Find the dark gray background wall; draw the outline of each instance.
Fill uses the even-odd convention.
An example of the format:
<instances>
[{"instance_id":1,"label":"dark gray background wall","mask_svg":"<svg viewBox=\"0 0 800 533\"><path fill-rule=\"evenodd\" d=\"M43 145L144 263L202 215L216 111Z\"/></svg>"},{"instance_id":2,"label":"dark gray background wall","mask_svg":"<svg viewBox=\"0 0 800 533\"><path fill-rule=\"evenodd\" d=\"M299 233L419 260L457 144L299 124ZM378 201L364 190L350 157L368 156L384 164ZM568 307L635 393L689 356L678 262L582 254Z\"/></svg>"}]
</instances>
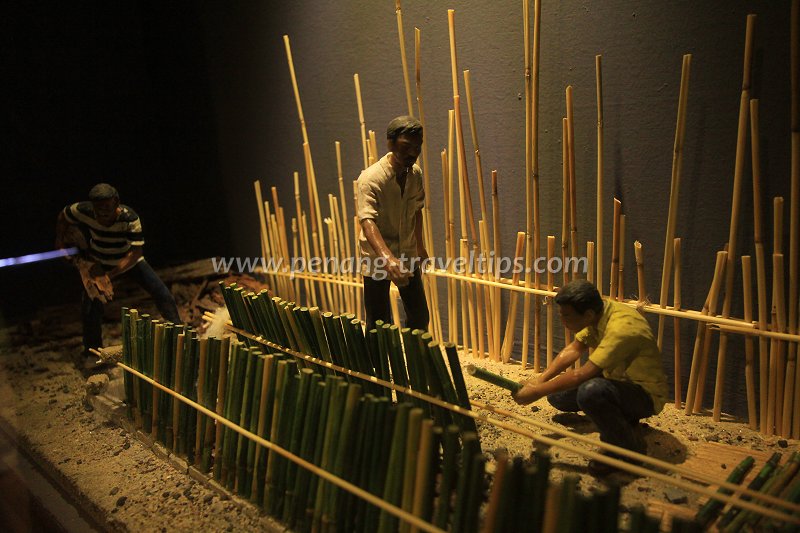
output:
<instances>
[{"instance_id":1,"label":"dark gray background wall","mask_svg":"<svg viewBox=\"0 0 800 533\"><path fill-rule=\"evenodd\" d=\"M152 230L147 252L153 262L162 264L196 257L259 254L253 179L278 187L282 204L293 206L292 172L303 171L302 139L281 36L289 34L321 196L337 192L334 140L342 141L344 176L354 180L362 166L353 73L360 75L367 127L377 132L380 146L386 122L406 110L393 0L343 2L134 2L85 8L12 6L4 20L3 60L11 69L4 102L5 140L3 226L25 228L3 238L4 256L45 249L51 241L54 213L102 178L116 183ZM752 95L761 100L764 217L770 222L772 196L785 196L788 235L789 157L789 2L721 1L702 2L543 1L541 39L540 176L542 235L559 235L561 211L561 117L565 115L564 89L574 86L579 242L595 238L595 53L603 56L605 123L605 265L610 262L612 197L621 197L628 224L626 257L633 259L632 241L644 243L649 298L658 298L682 54L693 54L677 236L683 237L684 306L701 308L712 276L714 254L728 239L746 14L757 13ZM405 0L403 10L409 69L413 69L413 27L422 31L422 83L427 117L426 143L433 162L429 195L436 229L442 227L442 188L438 153L447 143L447 110L453 106L446 9L455 7L459 70L470 69L484 174L499 171L503 251L511 255L514 235L525 226L522 2L457 2ZM752 200L748 155L739 234L739 253L752 252ZM733 396L741 393L742 346L737 340L731 347L727 410L743 412ZM637 293L633 261L626 264L626 294ZM477 184L473 158L467 158L477 213ZM436 230L436 249L443 249L443 231ZM693 336L694 327L686 323L684 338ZM687 366L691 345L684 350Z\"/></svg>"}]
</instances>

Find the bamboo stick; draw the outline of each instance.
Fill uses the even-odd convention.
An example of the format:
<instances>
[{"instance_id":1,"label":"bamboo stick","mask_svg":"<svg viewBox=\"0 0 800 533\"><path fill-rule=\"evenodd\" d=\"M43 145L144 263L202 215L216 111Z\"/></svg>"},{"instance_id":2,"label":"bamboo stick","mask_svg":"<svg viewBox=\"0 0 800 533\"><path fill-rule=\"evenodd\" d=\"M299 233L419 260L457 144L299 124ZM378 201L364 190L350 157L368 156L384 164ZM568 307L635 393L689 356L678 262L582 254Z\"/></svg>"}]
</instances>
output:
<instances>
[{"instance_id":1,"label":"bamboo stick","mask_svg":"<svg viewBox=\"0 0 800 533\"><path fill-rule=\"evenodd\" d=\"M162 340L164 332L164 324L159 323L155 324L153 346L153 361L152 375L155 381L161 381L160 368L161 370L161 356ZM158 430L160 417L159 401L160 397L160 392L158 388L152 387L152 416L151 437L155 440L159 440Z\"/></svg>"},{"instance_id":2,"label":"bamboo stick","mask_svg":"<svg viewBox=\"0 0 800 533\"><path fill-rule=\"evenodd\" d=\"M404 35L402 17L402 9L400 0L395 0L395 7L397 23L399 42L401 60L406 97L407 103L408 115L413 115L413 108L412 104L410 82L408 72Z\"/></svg>"},{"instance_id":3,"label":"bamboo stick","mask_svg":"<svg viewBox=\"0 0 800 533\"><path fill-rule=\"evenodd\" d=\"M691 54L685 54L683 58L681 80L679 95L678 110L673 151L670 196L661 279L661 290L659 300L660 307L665 307L668 300L670 276L671 276L673 243L677 221L677 215L685 133L686 114L691 62ZM661 349L664 329L663 317L659 317L657 340L658 348Z\"/></svg>"},{"instance_id":4,"label":"bamboo stick","mask_svg":"<svg viewBox=\"0 0 800 533\"><path fill-rule=\"evenodd\" d=\"M494 321L494 310L498 303L495 298L495 291L484 284L483 288L486 300L488 304L486 312L487 336L487 344L489 357L494 360L498 359L498 355L495 350L495 336L499 333L496 329L496 325ZM490 280L492 276L494 267L489 248L491 242L488 236L487 221L482 219L479 223L479 230L481 237L480 241L482 246L481 253L485 261L482 265L484 269L483 276L484 280Z\"/></svg>"},{"instance_id":5,"label":"bamboo stick","mask_svg":"<svg viewBox=\"0 0 800 533\"><path fill-rule=\"evenodd\" d=\"M776 356L778 371L777 379L775 428L777 433L784 436L791 435L791 411L793 400L793 393L795 362L784 358L786 354L786 344L778 340L774 340L776 348ZM773 292L774 296L773 305L776 311L776 320L773 324L773 328L782 333L786 331L785 301L784 258L783 254L773 254ZM785 366L785 375L783 371Z\"/></svg>"},{"instance_id":6,"label":"bamboo stick","mask_svg":"<svg viewBox=\"0 0 800 533\"><path fill-rule=\"evenodd\" d=\"M514 342L517 304L517 293L512 293L510 297L510 302L508 316L503 341L501 358L504 363L509 361ZM519 268L516 268L516 263L522 259L523 248L525 240L525 232L518 232L515 250L515 264L514 273L512 279L512 284L517 285L519 281Z\"/></svg>"},{"instance_id":7,"label":"bamboo stick","mask_svg":"<svg viewBox=\"0 0 800 533\"><path fill-rule=\"evenodd\" d=\"M619 221L619 260L618 273L619 279L618 284L617 301L624 301L624 271L625 257L626 225L626 215L622 214L621 213Z\"/></svg>"},{"instance_id":8,"label":"bamboo stick","mask_svg":"<svg viewBox=\"0 0 800 533\"><path fill-rule=\"evenodd\" d=\"M784 380L783 355L783 346L777 339L773 338L770 344L770 386L768 402L772 407L774 414L772 418L768 417L768 434L772 435L771 431L779 432L782 428L781 414ZM778 315L783 312L779 308L778 304L782 296L776 293L778 287L783 288L783 279L779 280L776 277L776 254L783 256L783 225L784 215L783 211L784 201L782 197L774 197L773 202L773 273L772 304L771 311L772 315L771 330L781 332L778 326ZM783 273L783 258L781 258L781 273ZM770 428L774 425L774 430Z\"/></svg>"},{"instance_id":9,"label":"bamboo stick","mask_svg":"<svg viewBox=\"0 0 800 533\"><path fill-rule=\"evenodd\" d=\"M553 357L553 343L554 309L555 303L553 297L547 297L546 306L547 304L546 317L546 365L550 367ZM547 238L547 255L548 259L547 280L547 286L549 291L553 291L554 287L555 277L553 270L550 266L550 261L555 255L555 236L549 235Z\"/></svg>"},{"instance_id":10,"label":"bamboo stick","mask_svg":"<svg viewBox=\"0 0 800 533\"><path fill-rule=\"evenodd\" d=\"M508 455L504 450L498 454L496 468L494 476L487 506L486 517L483 524L482 533L492 533L503 529L497 526L502 520L500 509L503 499L507 499L514 494L509 494L504 488L506 481L507 472L511 470Z\"/></svg>"},{"instance_id":11,"label":"bamboo stick","mask_svg":"<svg viewBox=\"0 0 800 533\"><path fill-rule=\"evenodd\" d=\"M476 357L477 343L475 327L475 311L474 307L472 285L465 280L460 284L462 304L461 310L464 353L471 351L473 356ZM460 247L460 256L466 265L466 269L469 269L467 245L467 239L463 238L459 241ZM462 275L466 278L468 277L465 271ZM466 306L462 303L466 301Z\"/></svg>"},{"instance_id":12,"label":"bamboo stick","mask_svg":"<svg viewBox=\"0 0 800 533\"><path fill-rule=\"evenodd\" d=\"M471 364L466 366L467 373L474 377L482 380L515 393L522 388L521 384L498 374L492 372L480 367Z\"/></svg>"},{"instance_id":13,"label":"bamboo stick","mask_svg":"<svg viewBox=\"0 0 800 533\"><path fill-rule=\"evenodd\" d=\"M745 338L745 376L748 411L748 422L751 429L756 430L758 427L758 416L756 402L756 389L754 361L754 346L753 339L749 336ZM744 318L748 321L752 321L752 280L751 257L747 255L741 256L742 270Z\"/></svg>"},{"instance_id":14,"label":"bamboo stick","mask_svg":"<svg viewBox=\"0 0 800 533\"><path fill-rule=\"evenodd\" d=\"M415 27L415 81L416 95L418 110L418 116L424 132L426 131L426 125L424 109L424 103L421 86L421 34L420 29ZM427 147L426 137L423 133L423 141L421 146L423 179L425 193L430 195L429 161ZM430 212L426 206L425 220L426 249L432 257L434 254L434 245L432 235L432 220L430 216Z\"/></svg>"},{"instance_id":15,"label":"bamboo stick","mask_svg":"<svg viewBox=\"0 0 800 533\"><path fill-rule=\"evenodd\" d=\"M596 77L597 111L597 163L596 196L596 247L597 259L596 263L597 269L595 284L602 293L603 279L604 244L603 235L604 222L603 217L603 203L604 195L603 191L604 179L604 131L603 108L602 77L602 55L595 55Z\"/></svg>"},{"instance_id":16,"label":"bamboo stick","mask_svg":"<svg viewBox=\"0 0 800 533\"><path fill-rule=\"evenodd\" d=\"M173 387L177 394L183 394L182 386L183 368L183 356L185 333L178 333L175 352L175 374L173 377ZM178 448L180 424L180 402L173 402L172 407L172 437L173 451L178 452Z\"/></svg>"},{"instance_id":17,"label":"bamboo stick","mask_svg":"<svg viewBox=\"0 0 800 533\"><path fill-rule=\"evenodd\" d=\"M728 263L726 267L726 274L722 315L725 319L730 315L735 267L735 257L737 253L738 224L741 196L741 183L744 169L749 105L750 73L752 50L753 30L756 16L750 13L747 17L744 58L742 89L740 100L736 154L729 237L728 242ZM725 386L723 378L726 361L728 336L723 332L720 337L717 366L717 387ZM713 421L719 421L721 409L722 393L715 390L715 399L713 411Z\"/></svg>"},{"instance_id":18,"label":"bamboo stick","mask_svg":"<svg viewBox=\"0 0 800 533\"><path fill-rule=\"evenodd\" d=\"M644 272L644 261L642 247L641 243L637 239L634 243L635 260L637 267L637 276L639 297L639 301L643 302L647 300Z\"/></svg>"},{"instance_id":19,"label":"bamboo stick","mask_svg":"<svg viewBox=\"0 0 800 533\"><path fill-rule=\"evenodd\" d=\"M530 288L532 279L534 255L533 242L533 181L532 177L533 167L533 109L532 68L529 4L529 0L523 0L524 85L525 89L525 176L526 214L525 279L526 287ZM523 299L523 330L521 364L523 369L527 367L529 346L530 295L525 293Z\"/></svg>"},{"instance_id":20,"label":"bamboo stick","mask_svg":"<svg viewBox=\"0 0 800 533\"><path fill-rule=\"evenodd\" d=\"M569 280L569 276L567 270L564 266L568 254L569 242L570 199L570 188L569 146L568 119L564 116L562 119L562 215L561 238L561 254L563 273L562 271L563 279L562 285L565 285ZM567 334L565 329L565 335Z\"/></svg>"},{"instance_id":21,"label":"bamboo stick","mask_svg":"<svg viewBox=\"0 0 800 533\"><path fill-rule=\"evenodd\" d=\"M369 166L368 161L368 147L362 100L360 87L359 74L355 73L353 76L356 96L359 122L361 135L361 142L363 161L363 168L365 169Z\"/></svg>"},{"instance_id":22,"label":"bamboo stick","mask_svg":"<svg viewBox=\"0 0 800 533\"><path fill-rule=\"evenodd\" d=\"M499 260L501 247L500 231L499 210L498 181L497 170L492 170L492 211L493 247L494 255L493 257L495 281L500 280L500 272L496 265L495 261ZM494 293L495 306L493 310L493 326L495 331L494 342L495 361L500 359L501 348L501 293L499 288L495 288Z\"/></svg>"},{"instance_id":23,"label":"bamboo stick","mask_svg":"<svg viewBox=\"0 0 800 533\"><path fill-rule=\"evenodd\" d=\"M798 265L800 250L800 183L800 75L797 63L800 58L800 37L797 30L800 25L800 4L795 0L791 4L790 19L790 34L791 124L791 163L789 259L789 276L788 301L789 305L788 320L788 332L792 334L800 332L800 317L798 317L798 301L800 297L798 293ZM800 365L795 365L795 375L790 378L794 380L795 396L792 407L792 438L800 438L800 398L798 398L800 390ZM800 345L791 342L788 346L787 361L795 361L800 351ZM787 367L787 383L789 379L789 371Z\"/></svg>"},{"instance_id":24,"label":"bamboo stick","mask_svg":"<svg viewBox=\"0 0 800 533\"><path fill-rule=\"evenodd\" d=\"M680 322L679 318L673 317L673 334L674 374L673 378L674 382L674 399L676 410L681 408L682 373L681 354L681 339ZM674 238L673 258L674 284L674 308L679 311L681 307L681 238Z\"/></svg>"},{"instance_id":25,"label":"bamboo stick","mask_svg":"<svg viewBox=\"0 0 800 533\"><path fill-rule=\"evenodd\" d=\"M701 364L697 384L697 389L694 401L695 412L701 412L702 408L706 378L709 361L709 353L712 341L711 328L707 326L706 337L705 335L701 357ZM716 314L716 310L719 298L719 292L722 286L720 285L717 292L713 294L709 302L709 314ZM722 278L721 283L724 283L724 278Z\"/></svg>"},{"instance_id":26,"label":"bamboo stick","mask_svg":"<svg viewBox=\"0 0 800 533\"><path fill-rule=\"evenodd\" d=\"M613 228L612 235L612 257L610 279L611 286L610 287L609 298L615 299L618 291L619 275L619 251L621 203L616 197L614 201Z\"/></svg>"},{"instance_id":27,"label":"bamboo stick","mask_svg":"<svg viewBox=\"0 0 800 533\"><path fill-rule=\"evenodd\" d=\"M586 250L586 255L588 263L587 265L586 278L590 283L595 284L595 243L592 241L587 241Z\"/></svg>"},{"instance_id":28,"label":"bamboo stick","mask_svg":"<svg viewBox=\"0 0 800 533\"><path fill-rule=\"evenodd\" d=\"M575 153L574 121L573 108L573 90L571 85L568 85L566 89L567 125L569 142L568 145L569 167L569 212L571 253L573 257L578 257L577 232L577 217L576 182Z\"/></svg>"},{"instance_id":29,"label":"bamboo stick","mask_svg":"<svg viewBox=\"0 0 800 533\"><path fill-rule=\"evenodd\" d=\"M701 349L706 331L706 326L702 323L698 323L697 331L692 358L690 374L684 412L687 416L694 412L695 398L698 387L702 363L701 358ZM708 295L702 310L700 314L707 315L710 313L711 304L712 300L716 300L719 290L727 254L725 251L718 251L716 257L716 263L714 273Z\"/></svg>"},{"instance_id":30,"label":"bamboo stick","mask_svg":"<svg viewBox=\"0 0 800 533\"><path fill-rule=\"evenodd\" d=\"M266 220L264 214L264 209L260 181L256 180L254 183L254 187L258 208L259 219L260 237L261 248L263 257L267 258L271 256L266 226ZM273 275L267 277L271 287L276 288L275 285L276 281Z\"/></svg>"},{"instance_id":31,"label":"bamboo stick","mask_svg":"<svg viewBox=\"0 0 800 533\"><path fill-rule=\"evenodd\" d=\"M532 53L531 125L531 161L532 199L533 205L531 210L533 230L533 243L534 255L537 259L541 253L541 241L539 191L539 114L540 50L541 0L534 0L533 55ZM539 371L540 364L541 310L539 297L535 295L533 299L534 317L534 362L535 372ZM539 273L534 270L534 288L540 288L540 282Z\"/></svg>"}]
</instances>

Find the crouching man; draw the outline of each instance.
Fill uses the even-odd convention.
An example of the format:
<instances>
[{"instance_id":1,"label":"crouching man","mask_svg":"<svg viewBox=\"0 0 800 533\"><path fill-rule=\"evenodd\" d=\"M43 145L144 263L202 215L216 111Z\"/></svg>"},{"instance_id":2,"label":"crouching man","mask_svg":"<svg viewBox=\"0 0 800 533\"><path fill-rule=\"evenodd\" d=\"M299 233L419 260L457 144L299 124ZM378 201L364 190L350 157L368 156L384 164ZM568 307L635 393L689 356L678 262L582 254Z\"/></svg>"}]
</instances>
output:
<instances>
[{"instance_id":1,"label":"crouching man","mask_svg":"<svg viewBox=\"0 0 800 533\"><path fill-rule=\"evenodd\" d=\"M661 412L667 397L667 387L659 349L646 319L631 306L611 300L603 300L595 286L585 280L573 280L559 290L555 298L564 327L576 333L574 341L564 348L542 374L531 377L513 397L518 404L528 404L544 397L557 409L568 412L582 411L597 425L601 441L643 454L647 451L638 421ZM590 473L596 476L611 474L615 469L605 463L591 459L588 466ZM594 348L587 362L576 370L571 368L589 348Z\"/></svg>"}]
</instances>

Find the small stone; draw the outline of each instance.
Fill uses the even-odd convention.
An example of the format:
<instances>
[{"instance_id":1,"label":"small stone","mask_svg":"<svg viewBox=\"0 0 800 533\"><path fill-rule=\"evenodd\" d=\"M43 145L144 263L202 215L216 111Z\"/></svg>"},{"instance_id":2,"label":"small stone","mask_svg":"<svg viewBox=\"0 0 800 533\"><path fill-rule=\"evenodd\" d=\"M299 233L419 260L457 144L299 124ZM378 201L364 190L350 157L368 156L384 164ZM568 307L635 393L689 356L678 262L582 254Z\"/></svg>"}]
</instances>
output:
<instances>
[{"instance_id":1,"label":"small stone","mask_svg":"<svg viewBox=\"0 0 800 533\"><path fill-rule=\"evenodd\" d=\"M172 492L172 498L176 500L180 498L180 493L176 491L177 492Z\"/></svg>"},{"instance_id":2,"label":"small stone","mask_svg":"<svg viewBox=\"0 0 800 533\"><path fill-rule=\"evenodd\" d=\"M122 496L117 500L116 505L117 507L121 507L124 506L127 500L127 498L126 496Z\"/></svg>"},{"instance_id":3,"label":"small stone","mask_svg":"<svg viewBox=\"0 0 800 533\"><path fill-rule=\"evenodd\" d=\"M783 439L777 441L778 446L782 448L786 448L788 447L788 443L787 440Z\"/></svg>"},{"instance_id":4,"label":"small stone","mask_svg":"<svg viewBox=\"0 0 800 533\"><path fill-rule=\"evenodd\" d=\"M168 498L170 496L171 492L167 490L162 493L162 497L164 498Z\"/></svg>"},{"instance_id":5,"label":"small stone","mask_svg":"<svg viewBox=\"0 0 800 533\"><path fill-rule=\"evenodd\" d=\"M688 500L687 495L683 492L676 489L669 488L665 490L664 495L668 502L675 504L685 504Z\"/></svg>"},{"instance_id":6,"label":"small stone","mask_svg":"<svg viewBox=\"0 0 800 533\"><path fill-rule=\"evenodd\" d=\"M83 463L82 459L78 459L75 463L79 465Z\"/></svg>"},{"instance_id":7,"label":"small stone","mask_svg":"<svg viewBox=\"0 0 800 533\"><path fill-rule=\"evenodd\" d=\"M722 465L721 463L721 467L723 470L727 469L727 466L724 462Z\"/></svg>"},{"instance_id":8,"label":"small stone","mask_svg":"<svg viewBox=\"0 0 800 533\"><path fill-rule=\"evenodd\" d=\"M540 406L534 405L532 406L531 407L531 411L535 413L541 410Z\"/></svg>"},{"instance_id":9,"label":"small stone","mask_svg":"<svg viewBox=\"0 0 800 533\"><path fill-rule=\"evenodd\" d=\"M131 445L129 440L126 439L124 443L123 444L123 449L129 449Z\"/></svg>"},{"instance_id":10,"label":"small stone","mask_svg":"<svg viewBox=\"0 0 800 533\"><path fill-rule=\"evenodd\" d=\"M689 441L699 441L699 439L696 435L692 434L687 437Z\"/></svg>"},{"instance_id":11,"label":"small stone","mask_svg":"<svg viewBox=\"0 0 800 533\"><path fill-rule=\"evenodd\" d=\"M119 491L120 490L119 487L115 487L110 491L110 495L116 495Z\"/></svg>"},{"instance_id":12,"label":"small stone","mask_svg":"<svg viewBox=\"0 0 800 533\"><path fill-rule=\"evenodd\" d=\"M53 404L57 403L57 399L53 398L54 399L50 399L48 403L52 405Z\"/></svg>"},{"instance_id":13,"label":"small stone","mask_svg":"<svg viewBox=\"0 0 800 533\"><path fill-rule=\"evenodd\" d=\"M66 385L64 385L61 390L62 390L63 393L68 393L70 392L70 388Z\"/></svg>"},{"instance_id":14,"label":"small stone","mask_svg":"<svg viewBox=\"0 0 800 533\"><path fill-rule=\"evenodd\" d=\"M720 440L719 436L717 435L709 435L705 437L707 442L719 442Z\"/></svg>"}]
</instances>

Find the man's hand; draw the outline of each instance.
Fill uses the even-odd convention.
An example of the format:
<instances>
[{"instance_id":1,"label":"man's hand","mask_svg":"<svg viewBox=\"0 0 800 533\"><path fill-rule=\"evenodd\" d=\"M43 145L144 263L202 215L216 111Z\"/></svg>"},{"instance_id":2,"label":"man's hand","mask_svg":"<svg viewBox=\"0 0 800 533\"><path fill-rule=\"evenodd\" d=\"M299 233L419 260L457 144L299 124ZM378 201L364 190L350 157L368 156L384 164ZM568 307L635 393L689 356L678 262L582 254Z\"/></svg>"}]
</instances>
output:
<instances>
[{"instance_id":1,"label":"man's hand","mask_svg":"<svg viewBox=\"0 0 800 533\"><path fill-rule=\"evenodd\" d=\"M87 294L90 298L99 300L105 304L113 298L113 286L108 275L104 271L102 267L98 264L84 259L76 259L75 263L81 275L82 281Z\"/></svg>"},{"instance_id":2,"label":"man's hand","mask_svg":"<svg viewBox=\"0 0 800 533\"><path fill-rule=\"evenodd\" d=\"M398 288L407 286L413 274L404 268L401 262L397 258L389 257L386 260L386 271L388 277Z\"/></svg>"},{"instance_id":3,"label":"man's hand","mask_svg":"<svg viewBox=\"0 0 800 533\"><path fill-rule=\"evenodd\" d=\"M535 402L543 396L540 392L538 392L542 374L534 374L527 379L520 381L521 388L517 392L512 394L513 399L519 404L524 405Z\"/></svg>"}]
</instances>

